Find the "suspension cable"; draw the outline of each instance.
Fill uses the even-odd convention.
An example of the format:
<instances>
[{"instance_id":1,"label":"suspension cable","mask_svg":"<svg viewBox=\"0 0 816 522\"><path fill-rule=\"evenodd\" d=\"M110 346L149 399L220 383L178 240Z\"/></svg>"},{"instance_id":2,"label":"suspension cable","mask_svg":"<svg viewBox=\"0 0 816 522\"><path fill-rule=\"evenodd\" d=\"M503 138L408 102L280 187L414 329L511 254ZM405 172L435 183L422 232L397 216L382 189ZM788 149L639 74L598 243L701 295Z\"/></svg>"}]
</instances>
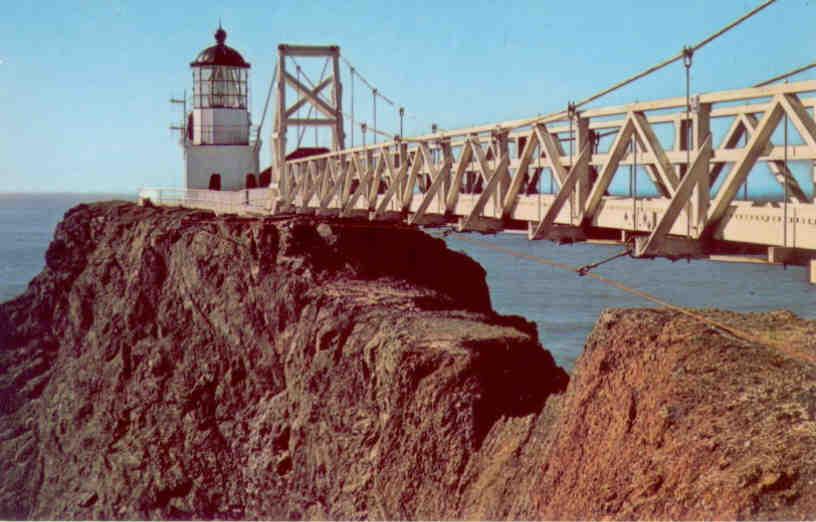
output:
<instances>
[{"instance_id":1,"label":"suspension cable","mask_svg":"<svg viewBox=\"0 0 816 522\"><path fill-rule=\"evenodd\" d=\"M473 244L518 258L523 259L562 270L586 276L622 291L641 298L678 313L746 342L763 346L779 351L795 358L816 364L816 357L812 354L762 336L755 335L688 309L668 302L644 291L632 288L612 279L587 271L582 274L572 266L540 257L512 250L481 240L465 237L461 234L450 234L452 239ZM614 257L622 257L623 252Z\"/></svg>"},{"instance_id":2,"label":"suspension cable","mask_svg":"<svg viewBox=\"0 0 816 522\"><path fill-rule=\"evenodd\" d=\"M301 82L301 69L300 65L296 63L296 78L299 85ZM301 107L299 106L297 110L297 114L296 115L298 119L300 119L301 113ZM294 61L294 57L292 57L293 62Z\"/></svg>"},{"instance_id":3,"label":"suspension cable","mask_svg":"<svg viewBox=\"0 0 816 522\"><path fill-rule=\"evenodd\" d=\"M351 114L341 111L342 115L347 118L350 118L352 131L351 148L354 148L354 129L358 123L363 123L356 120L354 110L354 77L362 78L353 66L349 65L351 88ZM373 126L367 126L368 130L370 130L374 136L379 135L385 137L393 138L394 134L376 128L376 120ZM383 98L382 94L378 92L376 96Z\"/></svg>"},{"instance_id":4,"label":"suspension cable","mask_svg":"<svg viewBox=\"0 0 816 522\"><path fill-rule=\"evenodd\" d=\"M401 117L408 118L417 121L421 120L414 114L405 110L404 106L400 106L392 99L385 95L359 72L344 55L340 54L340 59L353 71L366 87L373 91L377 90L377 97L386 102L390 106L399 112ZM377 132L384 136L393 137L392 134ZM421 121L427 122L427 118Z\"/></svg>"},{"instance_id":5,"label":"suspension cable","mask_svg":"<svg viewBox=\"0 0 816 522\"><path fill-rule=\"evenodd\" d=\"M685 53L681 51L680 53L617 83L591 96L573 104L576 109L588 104L621 88L647 76L683 58ZM695 52L699 50L760 12L777 1L775 0L767 0L747 13L701 41L688 48ZM550 121L566 115L565 111L538 116L517 122L519 126L532 124L543 121ZM339 56L352 72L356 72L353 66L343 55ZM357 73L361 81L371 89L376 88L364 78L361 74ZM392 106L397 105L391 100L380 93L383 99ZM391 134L381 132L376 129L371 130L390 137ZM404 137L403 141L410 140ZM413 117L409 113L407 117Z\"/></svg>"},{"instance_id":6,"label":"suspension cable","mask_svg":"<svg viewBox=\"0 0 816 522\"><path fill-rule=\"evenodd\" d=\"M351 76L351 96L352 114L350 115L344 111L340 113L345 117L351 119L352 135L351 147L353 148L354 126L359 123L364 123L357 121L354 117L354 82L353 80L355 75L359 77L359 73L353 67L350 68ZM393 138L394 134L376 128L367 124L367 128L373 133L385 137ZM314 88L315 85L308 76L304 75L304 79L310 87ZM324 72L328 63L328 59L324 65ZM382 98L382 94L378 92L378 97ZM325 72L321 74L321 80L325 73Z\"/></svg>"},{"instance_id":7,"label":"suspension cable","mask_svg":"<svg viewBox=\"0 0 816 522\"><path fill-rule=\"evenodd\" d=\"M260 142L260 137L262 129L264 123L272 93L277 77L278 68L277 65L277 61L274 61L273 76L267 94L266 100L259 125L257 130L256 139L256 147Z\"/></svg>"},{"instance_id":8,"label":"suspension cable","mask_svg":"<svg viewBox=\"0 0 816 522\"><path fill-rule=\"evenodd\" d=\"M686 163L684 176L688 176L691 167L690 156L693 136L692 132L691 110L690 85L690 72L693 59L694 49L688 47L684 47L683 52L683 63L685 70L686 94L685 142L686 153ZM687 237L691 238L692 205L690 201L686 206Z\"/></svg>"},{"instance_id":9,"label":"suspension cable","mask_svg":"<svg viewBox=\"0 0 816 522\"><path fill-rule=\"evenodd\" d=\"M788 116L787 111L785 111L784 118L784 191L783 214L783 243L784 247L788 246L787 236L788 226L788 210L789 188L789 176L792 176L792 172L789 171L788 166Z\"/></svg>"},{"instance_id":10,"label":"suspension cable","mask_svg":"<svg viewBox=\"0 0 816 522\"><path fill-rule=\"evenodd\" d=\"M749 194L749 187L748 183L749 177L747 174L743 186L743 200L748 202ZM746 148L748 146L749 138L748 134L749 133L745 132L743 138L743 148Z\"/></svg>"},{"instance_id":11,"label":"suspension cable","mask_svg":"<svg viewBox=\"0 0 816 522\"><path fill-rule=\"evenodd\" d=\"M684 52L682 52L619 82L572 105L577 109L649 75L660 70L684 57ZM767 0L747 13L701 41L689 48L694 52L698 51L713 41L746 21L777 1L775 0ZM566 110L514 122L518 126L529 125L545 121L554 121L567 115ZM359 78L371 89L375 88L363 76L358 74ZM341 54L341 59L353 70L353 65ZM394 103L380 94L389 104L394 105ZM403 141L414 141L410 138L404 138ZM407 117L413 117L409 113Z\"/></svg>"},{"instance_id":12,"label":"suspension cable","mask_svg":"<svg viewBox=\"0 0 816 522\"><path fill-rule=\"evenodd\" d=\"M576 106L571 102L569 102L567 108L567 112L569 116L569 134L570 138L569 147L570 153L569 168L571 171L573 164L573 144L574 140L573 125L573 120L576 114ZM572 225L574 216L573 201L574 190L569 196L569 203L570 225Z\"/></svg>"},{"instance_id":13,"label":"suspension cable","mask_svg":"<svg viewBox=\"0 0 816 522\"><path fill-rule=\"evenodd\" d=\"M541 167L541 162L542 148L540 142L536 146L537 166L536 171L538 179L538 221L540 224L542 217L542 188L541 190L543 170Z\"/></svg>"},{"instance_id":14,"label":"suspension cable","mask_svg":"<svg viewBox=\"0 0 816 522\"><path fill-rule=\"evenodd\" d=\"M615 84L610 87L575 104L577 108L592 102L629 84L653 73L683 58L685 52L680 53L662 62L624 80ZM714 40L750 18L775 2L777 0L768 0L757 7L715 33L706 38L700 42L690 47L692 52L696 52Z\"/></svg>"},{"instance_id":15,"label":"suspension cable","mask_svg":"<svg viewBox=\"0 0 816 522\"><path fill-rule=\"evenodd\" d=\"M449 228L440 233L440 236L475 245L515 257L575 274L583 275L634 296L638 297L667 309L678 313L739 340L774 350L789 356L816 365L816 355L803 350L794 348L789 344L778 342L762 334L756 335L689 309L669 302L647 292L627 286L620 282L591 272L580 274L578 269L569 265L530 254L516 251L485 241L468 237ZM342 226L349 228L387 230L401 229L408 230L416 230L416 227L399 223L355 222L347 222ZM292 213L272 215L265 219L276 221L291 219ZM622 252L604 261L622 256Z\"/></svg>"},{"instance_id":16,"label":"suspension cable","mask_svg":"<svg viewBox=\"0 0 816 522\"><path fill-rule=\"evenodd\" d=\"M341 54L340 57L347 65L355 70L358 77L369 89L373 91L377 88L369 82L360 72L356 70L345 56ZM378 95L391 106L396 106L395 102L381 93Z\"/></svg>"},{"instance_id":17,"label":"suspension cable","mask_svg":"<svg viewBox=\"0 0 816 522\"><path fill-rule=\"evenodd\" d=\"M574 104L577 109L649 75L683 58L683 51L678 54L640 72ZM775 0L768 0L757 7L715 33L694 45L690 48L696 52L717 38L744 22L777 1ZM565 115L564 111L538 116L525 121L526 123L531 124L547 120L552 120Z\"/></svg>"},{"instance_id":18,"label":"suspension cable","mask_svg":"<svg viewBox=\"0 0 816 522\"><path fill-rule=\"evenodd\" d=\"M583 277L590 273L591 270L597 267L622 257L631 256L632 252L632 241L627 241L625 250L594 263L587 264L577 268L575 271L578 275Z\"/></svg>"},{"instance_id":19,"label":"suspension cable","mask_svg":"<svg viewBox=\"0 0 816 522\"><path fill-rule=\"evenodd\" d=\"M816 61L807 65L798 68L791 71L774 77L754 85L754 87L763 87L778 81L787 79L797 74L801 73L816 67Z\"/></svg>"},{"instance_id":20,"label":"suspension cable","mask_svg":"<svg viewBox=\"0 0 816 522\"><path fill-rule=\"evenodd\" d=\"M368 125L367 123L368 130L380 136L389 138L393 139L396 135L395 133L384 131L380 129L374 128L373 125ZM350 118L350 115L344 112L341 112L342 115L347 118ZM352 122L355 123L366 123L361 121ZM407 141L406 139L401 141Z\"/></svg>"},{"instance_id":21,"label":"suspension cable","mask_svg":"<svg viewBox=\"0 0 816 522\"><path fill-rule=\"evenodd\" d=\"M351 148L354 148L355 118L354 120L354 68L348 63L350 78L351 90L350 88L351 102L350 101L351 109L351 124L350 126L352 130L351 137Z\"/></svg>"},{"instance_id":22,"label":"suspension cable","mask_svg":"<svg viewBox=\"0 0 816 522\"><path fill-rule=\"evenodd\" d=\"M373 108L373 127L377 129L377 103L378 91L375 87L373 90L372 88ZM377 141L377 137L376 133L373 133L373 142L375 145Z\"/></svg>"},{"instance_id":23,"label":"suspension cable","mask_svg":"<svg viewBox=\"0 0 816 522\"><path fill-rule=\"evenodd\" d=\"M633 228L634 232L637 232L637 151L638 153L637 137L635 133L632 134L632 142L633 162L630 171L631 176L630 181L630 190L633 203Z\"/></svg>"}]
</instances>

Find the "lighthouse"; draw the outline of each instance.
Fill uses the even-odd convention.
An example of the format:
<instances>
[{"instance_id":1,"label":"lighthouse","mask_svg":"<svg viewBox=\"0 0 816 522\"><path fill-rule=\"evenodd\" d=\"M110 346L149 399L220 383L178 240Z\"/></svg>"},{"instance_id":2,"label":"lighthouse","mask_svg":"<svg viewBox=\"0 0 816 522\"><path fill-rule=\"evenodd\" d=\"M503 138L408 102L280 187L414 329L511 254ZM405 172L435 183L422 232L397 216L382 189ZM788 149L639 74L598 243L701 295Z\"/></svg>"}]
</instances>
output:
<instances>
[{"instance_id":1,"label":"lighthouse","mask_svg":"<svg viewBox=\"0 0 816 522\"><path fill-rule=\"evenodd\" d=\"M227 33L220 25L214 35L216 44L201 51L191 64L193 83L192 111L188 113L182 142L185 158L185 187L193 189L230 190L253 188L256 184L259 167L259 143L253 141L250 136L251 120L248 102L248 79L250 66L238 51L226 45Z\"/></svg>"}]
</instances>

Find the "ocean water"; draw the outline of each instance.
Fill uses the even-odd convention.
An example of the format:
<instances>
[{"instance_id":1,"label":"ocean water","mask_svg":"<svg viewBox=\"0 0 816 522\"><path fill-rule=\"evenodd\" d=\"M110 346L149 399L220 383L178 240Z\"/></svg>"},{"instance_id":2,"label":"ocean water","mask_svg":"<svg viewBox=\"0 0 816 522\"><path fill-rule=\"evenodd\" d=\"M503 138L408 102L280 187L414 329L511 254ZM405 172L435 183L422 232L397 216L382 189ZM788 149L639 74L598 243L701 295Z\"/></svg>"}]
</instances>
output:
<instances>
[{"instance_id":1,"label":"ocean water","mask_svg":"<svg viewBox=\"0 0 816 522\"><path fill-rule=\"evenodd\" d=\"M494 308L501 313L521 315L537 323L542 344L551 351L559 364L570 370L600 312L606 308L654 306L648 302L592 279L456 240L454 235L445 239L451 248L467 253L485 268ZM763 311L786 309L806 318L816 318L816 286L808 284L806 270L799 267L693 261L637 260L622 258L597 268L595 272L657 296L676 305L699 308L720 308L738 311ZM24 292L28 283L44 266L44 255L56 225L67 210L78 203L115 199L135 200L135 194L0 194L0 302L6 301ZM605 258L619 251L621 247L580 244L559 246L545 241L529 242L523 234L501 234L493 236L471 236L513 250L578 267Z\"/></svg>"},{"instance_id":2,"label":"ocean water","mask_svg":"<svg viewBox=\"0 0 816 522\"><path fill-rule=\"evenodd\" d=\"M583 344L602 310L617 307L656 307L652 303L596 280L457 240L452 236L446 240L450 248L465 252L485 267L494 309L503 313L520 315L537 323L542 344L551 351L558 364L570 370L583 348ZM641 260L624 257L595 268L593 272L654 295L674 305L696 308L717 308L743 312L753 312L787 309L804 318L816 319L816 285L808 284L806 268L771 265L715 262L706 260L673 262L663 259ZM583 244L559 245L546 241L528 241L523 234L500 234L493 236L474 236L479 239L516 251L577 267L601 260L621 251L621 246Z\"/></svg>"},{"instance_id":3,"label":"ocean water","mask_svg":"<svg viewBox=\"0 0 816 522\"><path fill-rule=\"evenodd\" d=\"M45 252L53 236L54 229L67 210L80 203L116 199L136 201L136 194L76 194L70 193L32 194L0 193L0 302L4 302L24 292L30 280L44 268L45 263L44 258Z\"/></svg>"}]
</instances>

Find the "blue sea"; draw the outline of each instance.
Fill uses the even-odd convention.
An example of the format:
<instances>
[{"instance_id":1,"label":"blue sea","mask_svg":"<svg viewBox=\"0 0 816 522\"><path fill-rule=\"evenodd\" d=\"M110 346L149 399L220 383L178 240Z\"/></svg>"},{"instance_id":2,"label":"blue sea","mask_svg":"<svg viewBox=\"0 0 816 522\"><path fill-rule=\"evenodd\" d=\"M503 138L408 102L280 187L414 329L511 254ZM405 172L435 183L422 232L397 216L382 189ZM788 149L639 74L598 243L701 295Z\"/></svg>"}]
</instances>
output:
<instances>
[{"instance_id":1,"label":"blue sea","mask_svg":"<svg viewBox=\"0 0 816 522\"><path fill-rule=\"evenodd\" d=\"M551 351L559 364L570 370L600 312L605 308L653 306L650 303L589 278L497 252L448 237L447 242L451 248L466 252L486 269L494 309L501 313L521 315L537 323L542 344ZM650 293L676 305L700 308L720 308L738 311L762 311L785 309L807 318L816 319L816 286L808 284L804 267L788 267L754 264L723 263L710 261L672 262L665 260L650 261L622 258L595 269L597 273ZM28 283L44 267L44 255L56 225L67 210L78 203L114 199L135 200L135 194L0 194L0 302L6 301L25 291ZM605 258L619 251L621 247L580 244L560 246L544 241L529 242L523 234L501 234L494 236L473 236L481 240L576 267Z\"/></svg>"},{"instance_id":2,"label":"blue sea","mask_svg":"<svg viewBox=\"0 0 816 522\"><path fill-rule=\"evenodd\" d=\"M4 302L24 292L30 280L44 268L44 258L45 252L53 236L54 229L67 210L80 203L114 199L136 201L136 194L106 194L34 193L24 194L10 193L0 193L0 302Z\"/></svg>"}]
</instances>

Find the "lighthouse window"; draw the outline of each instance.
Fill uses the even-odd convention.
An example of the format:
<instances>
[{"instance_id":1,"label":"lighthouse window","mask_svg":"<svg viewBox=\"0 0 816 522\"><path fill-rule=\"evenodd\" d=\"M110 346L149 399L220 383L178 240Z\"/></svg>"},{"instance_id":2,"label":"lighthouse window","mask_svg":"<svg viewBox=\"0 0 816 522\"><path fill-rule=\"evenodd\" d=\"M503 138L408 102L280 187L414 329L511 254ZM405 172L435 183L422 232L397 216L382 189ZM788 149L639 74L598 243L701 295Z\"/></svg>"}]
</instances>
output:
<instances>
[{"instance_id":1,"label":"lighthouse window","mask_svg":"<svg viewBox=\"0 0 816 522\"><path fill-rule=\"evenodd\" d=\"M247 69L224 66L214 66L212 67L198 67L193 70L195 95L195 108L247 108Z\"/></svg>"}]
</instances>

